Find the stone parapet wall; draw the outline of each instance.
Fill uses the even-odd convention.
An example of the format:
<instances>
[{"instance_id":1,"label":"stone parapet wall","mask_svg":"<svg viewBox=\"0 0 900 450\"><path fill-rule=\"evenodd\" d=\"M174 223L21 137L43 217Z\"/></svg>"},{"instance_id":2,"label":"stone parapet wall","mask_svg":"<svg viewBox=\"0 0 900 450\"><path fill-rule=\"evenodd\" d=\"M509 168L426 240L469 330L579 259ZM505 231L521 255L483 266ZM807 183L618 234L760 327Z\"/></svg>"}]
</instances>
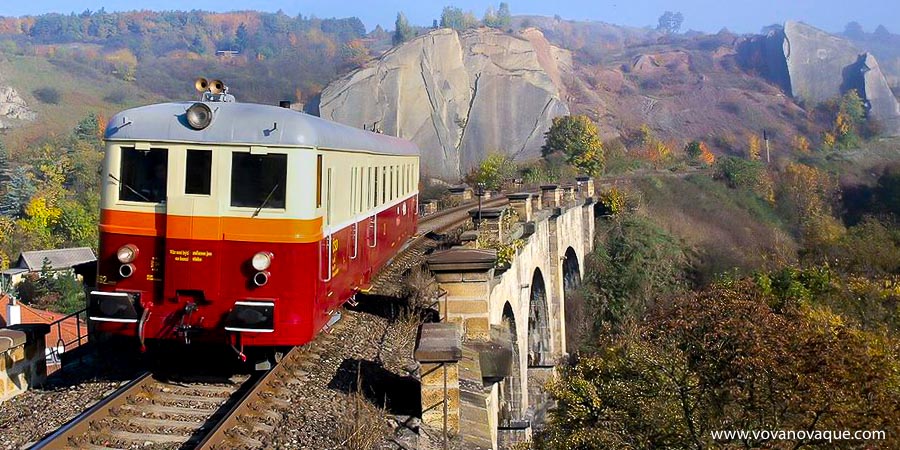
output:
<instances>
[{"instance_id":1,"label":"stone parapet wall","mask_svg":"<svg viewBox=\"0 0 900 450\"><path fill-rule=\"evenodd\" d=\"M25 324L21 325L15 325L9 328L0 329L0 402L4 401L43 383L46 379L47 371L45 349L45 337L49 330L49 326L42 324Z\"/></svg>"}]
</instances>

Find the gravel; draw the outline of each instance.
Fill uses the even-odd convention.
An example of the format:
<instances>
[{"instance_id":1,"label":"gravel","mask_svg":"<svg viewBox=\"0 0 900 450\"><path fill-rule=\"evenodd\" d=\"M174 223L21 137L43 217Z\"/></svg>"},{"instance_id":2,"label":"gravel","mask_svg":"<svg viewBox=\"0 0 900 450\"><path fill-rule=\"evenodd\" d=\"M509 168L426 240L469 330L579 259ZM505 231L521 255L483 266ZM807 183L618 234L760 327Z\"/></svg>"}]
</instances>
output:
<instances>
[{"instance_id":1,"label":"gravel","mask_svg":"<svg viewBox=\"0 0 900 450\"><path fill-rule=\"evenodd\" d=\"M407 371L416 367L412 356L417 322L403 319L387 319L393 315L390 307L385 307L385 298L361 300L360 308L371 312L345 311L341 323L333 333L322 336L308 345L308 354L292 373L298 382L289 386L290 407L279 411L283 418L272 432L260 437L267 448L307 448L328 449L345 448L340 437L342 429L355 427L360 414L365 414L368 422L376 424L376 430L366 430L379 440L370 448L377 449L409 448L410 442L415 442L414 433L402 423L417 423L415 418L408 420L409 416L418 416L420 406L418 381ZM43 387L31 390L5 402L0 407L0 450L24 448L63 425L86 409L135 377L139 371L140 364L122 361L122 357L108 358L113 350L98 351L107 358L95 356L53 375ZM369 404L360 408L358 398Z\"/></svg>"},{"instance_id":2,"label":"gravel","mask_svg":"<svg viewBox=\"0 0 900 450\"><path fill-rule=\"evenodd\" d=\"M93 358L89 354L82 363L74 363L50 376L44 386L30 390L2 403L0 407L0 449L16 449L29 446L45 435L54 431L109 394L135 377L135 368L130 362L121 362L115 366L93 363Z\"/></svg>"},{"instance_id":3,"label":"gravel","mask_svg":"<svg viewBox=\"0 0 900 450\"><path fill-rule=\"evenodd\" d=\"M311 351L319 356L312 356L309 363L295 370L294 376L303 383L292 387L290 395L291 410L281 411L283 418L265 442L266 448L307 448L330 449L344 448L340 438L342 427L352 427L361 420L354 414L357 409L368 415L371 409L383 409L380 420L384 422L383 439L372 448L387 449L403 448L395 441L408 441L409 432L398 433L406 428L397 424L396 416L418 415L420 406L418 382L405 370L415 364L412 357L415 334L414 324L403 320L391 321L373 314L352 311L344 314L345 324L329 338L313 341ZM353 394L359 392L376 408L359 408L355 406Z\"/></svg>"}]
</instances>

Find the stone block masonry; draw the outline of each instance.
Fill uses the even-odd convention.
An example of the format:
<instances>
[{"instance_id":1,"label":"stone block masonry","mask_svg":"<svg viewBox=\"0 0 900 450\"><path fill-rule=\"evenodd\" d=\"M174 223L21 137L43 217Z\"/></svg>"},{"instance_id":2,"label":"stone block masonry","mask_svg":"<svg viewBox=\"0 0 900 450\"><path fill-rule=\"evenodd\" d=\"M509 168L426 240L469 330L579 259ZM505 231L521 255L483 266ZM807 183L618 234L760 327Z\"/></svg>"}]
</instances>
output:
<instances>
[{"instance_id":1,"label":"stone block masonry","mask_svg":"<svg viewBox=\"0 0 900 450\"><path fill-rule=\"evenodd\" d=\"M49 332L49 326L44 324L19 324L8 328L0 329L0 402L4 401L43 383L47 375L45 351L45 337Z\"/></svg>"}]
</instances>

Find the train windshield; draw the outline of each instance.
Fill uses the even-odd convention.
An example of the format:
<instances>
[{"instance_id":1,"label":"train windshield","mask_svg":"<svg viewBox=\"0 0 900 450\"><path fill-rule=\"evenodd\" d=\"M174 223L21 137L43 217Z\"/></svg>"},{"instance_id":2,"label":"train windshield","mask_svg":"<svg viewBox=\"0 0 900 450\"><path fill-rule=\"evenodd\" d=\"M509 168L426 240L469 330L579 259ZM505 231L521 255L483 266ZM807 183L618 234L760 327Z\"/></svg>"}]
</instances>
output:
<instances>
[{"instance_id":1,"label":"train windshield","mask_svg":"<svg viewBox=\"0 0 900 450\"><path fill-rule=\"evenodd\" d=\"M166 202L167 192L167 181L168 153L166 149L138 150L126 147L121 149L121 162L119 184L119 199L125 201L156 203Z\"/></svg>"},{"instance_id":2,"label":"train windshield","mask_svg":"<svg viewBox=\"0 0 900 450\"><path fill-rule=\"evenodd\" d=\"M232 153L231 192L231 206L242 207L281 209L285 208L286 200L287 154L279 154L256 155L248 153L237 153Z\"/></svg>"}]
</instances>

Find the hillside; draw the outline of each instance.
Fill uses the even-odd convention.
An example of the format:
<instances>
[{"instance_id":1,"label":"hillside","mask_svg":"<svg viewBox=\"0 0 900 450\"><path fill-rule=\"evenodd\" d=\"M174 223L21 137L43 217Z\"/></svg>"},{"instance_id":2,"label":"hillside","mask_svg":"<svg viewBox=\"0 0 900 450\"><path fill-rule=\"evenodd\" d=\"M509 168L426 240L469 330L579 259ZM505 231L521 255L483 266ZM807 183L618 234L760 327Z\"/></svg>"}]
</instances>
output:
<instances>
[{"instance_id":1,"label":"hillside","mask_svg":"<svg viewBox=\"0 0 900 450\"><path fill-rule=\"evenodd\" d=\"M191 81L198 76L224 79L240 101L271 103L286 99L303 104L308 111L356 126L370 126L416 141L427 155L426 174L455 182L491 152L503 152L523 162L536 159L552 117L569 113L586 114L599 125L603 140L616 149L635 150L640 130L649 130L671 150L680 150L688 140L703 140L718 154L747 154L751 141L766 134L776 155L790 154L801 138L814 149L826 145L827 133L835 134L833 100L852 86L872 108L871 134L900 132L900 106L890 89L897 84L891 33L862 33L849 40L792 24L787 33L809 34L811 52L823 41L836 42L842 50L806 71L778 66L792 61L777 39L796 41L781 29L765 35L737 36L725 30L711 36L699 33L667 34L655 30L537 16L514 16L504 29L480 27L480 22L467 23L458 30L413 28L413 40L391 49L391 34L379 28L367 33L358 18L330 19L248 11L224 13L198 11L106 13L102 10L75 15L50 14L38 17L0 18L0 78L41 118L35 122L0 118L13 128L4 139L14 150L46 134L66 131L89 110L101 113L155 100L192 98ZM45 87L62 92L56 105L36 99L34 93ZM823 85L815 76L828 80L813 98L803 94L807 86ZM859 76L845 78L844 68Z\"/></svg>"},{"instance_id":2,"label":"hillside","mask_svg":"<svg viewBox=\"0 0 900 450\"><path fill-rule=\"evenodd\" d=\"M14 56L0 57L0 84L16 91L28 110L34 114L23 120L0 117L9 127L3 139L7 146L15 152L49 137L66 134L83 118L92 112L106 118L121 109L162 100L161 96L138 90L130 83L80 66L74 62L68 65L56 64L45 58L33 56Z\"/></svg>"}]
</instances>

